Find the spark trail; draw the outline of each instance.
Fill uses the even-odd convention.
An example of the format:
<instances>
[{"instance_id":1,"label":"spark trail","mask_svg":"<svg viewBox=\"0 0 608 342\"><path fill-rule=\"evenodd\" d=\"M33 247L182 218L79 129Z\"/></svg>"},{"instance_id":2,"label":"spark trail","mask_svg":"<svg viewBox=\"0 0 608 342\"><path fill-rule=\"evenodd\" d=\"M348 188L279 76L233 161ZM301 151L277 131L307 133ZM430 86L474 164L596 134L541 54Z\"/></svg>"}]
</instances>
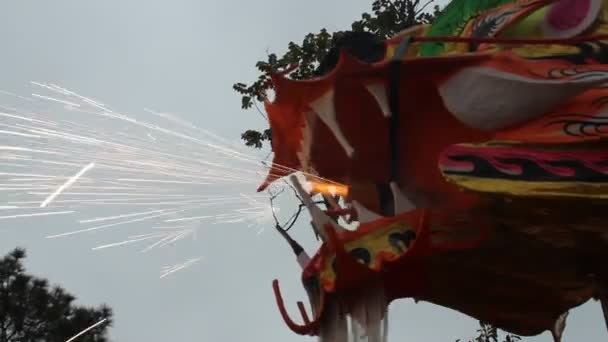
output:
<instances>
[{"instance_id":1,"label":"spark trail","mask_svg":"<svg viewBox=\"0 0 608 342\"><path fill-rule=\"evenodd\" d=\"M107 321L107 318L105 318L88 327L72 337L65 341L66 342L72 342L79 338L81 336L85 334L91 330Z\"/></svg>"},{"instance_id":2,"label":"spark trail","mask_svg":"<svg viewBox=\"0 0 608 342\"><path fill-rule=\"evenodd\" d=\"M174 273L185 269L192 266L193 265L200 261L201 258L194 258L182 263L172 266L165 266L161 272L160 279L164 278Z\"/></svg>"},{"instance_id":3,"label":"spark trail","mask_svg":"<svg viewBox=\"0 0 608 342\"><path fill-rule=\"evenodd\" d=\"M43 208L53 201L57 196L67 189L79 179L84 174L95 166L95 163L90 163L80 170L77 174L70 178L40 204L40 207Z\"/></svg>"}]
</instances>

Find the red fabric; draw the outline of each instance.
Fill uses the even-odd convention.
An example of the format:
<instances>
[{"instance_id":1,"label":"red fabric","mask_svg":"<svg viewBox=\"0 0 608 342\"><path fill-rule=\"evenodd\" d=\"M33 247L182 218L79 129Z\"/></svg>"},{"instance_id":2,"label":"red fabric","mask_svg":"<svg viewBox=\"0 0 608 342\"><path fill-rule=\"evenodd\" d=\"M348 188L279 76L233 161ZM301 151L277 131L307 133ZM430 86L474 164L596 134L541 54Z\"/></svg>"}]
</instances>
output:
<instances>
[{"instance_id":1,"label":"red fabric","mask_svg":"<svg viewBox=\"0 0 608 342\"><path fill-rule=\"evenodd\" d=\"M349 160L329 129L316 117L308 123L314 127L310 158L321 176L335 181L367 183L388 181L388 121L382 114L373 97L366 90L364 86L378 82L387 82L389 69L387 62L366 66L343 56L335 70L323 78L306 81L292 81L278 77L274 80L278 92L274 103L267 104L273 133L274 164L298 168L296 154L300 149L301 134L299 130L305 119L303 114L309 110L309 104L334 88L337 120L342 131L355 150L355 156ZM545 122L547 118L501 133L486 133L469 128L454 118L443 105L437 89L443 82L465 67L482 65L531 77L544 78L541 72L569 64L557 61L528 61L505 53L497 55L482 54L451 57L417 58L403 62L400 67L400 83L399 144L402 187L428 194L437 201L462 206L433 211L441 221L459 210L470 213L470 206L477 202L477 195L464 193L445 181L437 165L441 154L447 147L462 143L480 143L499 137L514 137L539 136L540 122ZM416 297L425 295L429 288L432 255L446 251L474 248L488 236L483 236L477 241L462 241L432 246L430 239L427 211L416 210L396 217L382 219L360 226L358 230L337 235L333 230L327 231L331 241L324 244L303 273L306 277L318 274L327 259L336 256L337 274L333 292L342 296L366 286L373 280L383 282L389 300L404 297ZM360 264L344 250L344 244L400 220L416 221L417 238L409 250L398 259L383 264L382 273L377 273ZM592 39L588 37L569 39L488 39L449 37L423 37L418 41L439 41L514 44L572 44ZM275 290L281 313L288 325L296 332L307 334L314 330L317 320L299 326L288 318L276 283ZM608 39L607 34L593 39ZM475 224L484 225L480 220L474 220ZM505 287L504 292L509 295L510 289ZM594 66L579 66L584 69Z\"/></svg>"},{"instance_id":2,"label":"red fabric","mask_svg":"<svg viewBox=\"0 0 608 342\"><path fill-rule=\"evenodd\" d=\"M353 159L348 158L330 130L317 118L314 125L310 158L317 171L322 177L345 183L352 182L387 182L389 171L388 120L383 115L373 96L365 89L366 85L386 82L389 70L387 62L369 65L359 63L343 55L337 69L325 78L299 82L281 79L277 85L277 97L274 103L267 106L271 110L273 133L277 129L283 129L272 143L275 150L275 164L292 165L298 160L294 157L302 134L297 131L303 119L302 113L309 111L309 104L331 89L335 90L335 105L338 124L351 145L356 149ZM436 159L441 150L452 143L479 141L490 136L469 129L451 116L443 106L436 89L436 83L465 66L488 60L489 55L456 57L447 59L425 58L408 61L401 66L400 145L403 157L401 161L402 179L412 179L419 187L434 191L447 190L436 167Z\"/></svg>"},{"instance_id":3,"label":"red fabric","mask_svg":"<svg viewBox=\"0 0 608 342\"><path fill-rule=\"evenodd\" d=\"M270 127L272 131L272 147L274 155L272 166L266 179L262 185L257 190L262 191L273 181L291 173L293 169L299 169L300 163L297 157L296 153L299 149L301 137L301 128L303 125L303 115L286 106L280 107L267 102L266 105Z\"/></svg>"},{"instance_id":4,"label":"red fabric","mask_svg":"<svg viewBox=\"0 0 608 342\"><path fill-rule=\"evenodd\" d=\"M358 152L353 163L346 156L334 137L324 124L317 119L313 137L313 143L311 154L319 173L327 178L339 177L348 174L355 179L363 177L371 181L381 181L386 179L385 166L380 165L385 159L387 151L386 128L382 121L382 116L369 93L363 88L364 84L387 81L387 62L368 65L359 63L343 55L335 70L321 78L304 81L292 81L280 75L274 75L273 81L276 92L275 102L266 104L273 133L273 149L275 156L269 176L258 190L263 190L272 180L290 173L285 168L299 169L299 163L296 153L300 148L301 133L299 129L303 123L304 113L310 109L308 105L333 87L336 92L336 107L338 120L345 135ZM418 113L411 115L428 131L431 126L438 135L441 130L440 126L447 127L450 120L444 116L445 112L432 86L433 82L439 82L463 67L490 59L489 55L466 55L445 57L417 58L404 62L402 68L403 78L404 100L411 99L409 107L402 110ZM564 39L514 39L458 37L414 37L417 42L447 42L509 44L519 45L526 44L556 44L571 45L586 41L608 39L608 34ZM440 111L442 115L433 115L436 124L432 126L429 119L419 118L432 111L424 108L432 108ZM398 37L393 40L387 40L388 45L404 39ZM438 148L437 143L432 149ZM367 165L366 169L359 166ZM425 94L422 89L429 92Z\"/></svg>"}]
</instances>

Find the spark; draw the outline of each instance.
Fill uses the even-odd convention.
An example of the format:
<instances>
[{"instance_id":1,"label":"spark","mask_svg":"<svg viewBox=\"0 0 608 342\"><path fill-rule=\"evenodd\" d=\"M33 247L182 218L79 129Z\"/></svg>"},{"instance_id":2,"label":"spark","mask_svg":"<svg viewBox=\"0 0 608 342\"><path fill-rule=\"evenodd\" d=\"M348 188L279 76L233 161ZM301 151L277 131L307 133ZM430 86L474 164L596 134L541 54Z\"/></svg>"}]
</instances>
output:
<instances>
[{"instance_id":1,"label":"spark","mask_svg":"<svg viewBox=\"0 0 608 342\"><path fill-rule=\"evenodd\" d=\"M0 93L17 98L30 102L34 101L32 100L34 99L29 98L19 95L18 95L14 93L2 90L0 90Z\"/></svg>"},{"instance_id":2,"label":"spark","mask_svg":"<svg viewBox=\"0 0 608 342\"><path fill-rule=\"evenodd\" d=\"M79 223L88 223L99 222L118 219L144 215L161 212L164 210L153 210L155 211L150 211L134 213L121 215L97 218L85 220L80 220Z\"/></svg>"},{"instance_id":3,"label":"spark","mask_svg":"<svg viewBox=\"0 0 608 342\"><path fill-rule=\"evenodd\" d=\"M185 269L193 265L202 259L200 257L198 258L191 259L183 263L172 266L165 266L161 272L160 279L164 278L174 273Z\"/></svg>"},{"instance_id":4,"label":"spark","mask_svg":"<svg viewBox=\"0 0 608 342\"><path fill-rule=\"evenodd\" d=\"M33 93L32 96L35 97L42 99L56 102L71 106L76 107L80 107L80 105L75 103L70 102L54 98Z\"/></svg>"},{"instance_id":5,"label":"spark","mask_svg":"<svg viewBox=\"0 0 608 342\"><path fill-rule=\"evenodd\" d=\"M33 152L37 153L52 154L58 154L60 153L55 153L43 150L38 150L21 147L15 146L0 146L0 150L19 151Z\"/></svg>"},{"instance_id":6,"label":"spark","mask_svg":"<svg viewBox=\"0 0 608 342\"><path fill-rule=\"evenodd\" d=\"M115 243L108 244L92 248L92 250L97 250L115 247L118 246L130 244L146 240L157 238L162 235L158 234L153 236L148 236L139 238L131 239Z\"/></svg>"},{"instance_id":7,"label":"spark","mask_svg":"<svg viewBox=\"0 0 608 342\"><path fill-rule=\"evenodd\" d=\"M60 215L71 214L75 212L73 211L59 211L55 212L36 213L26 214L22 214L6 216L0 216L0 219L10 219L14 218L31 217L49 216L56 215Z\"/></svg>"},{"instance_id":8,"label":"spark","mask_svg":"<svg viewBox=\"0 0 608 342\"><path fill-rule=\"evenodd\" d=\"M174 219L167 220L163 221L168 223L171 222L178 222L187 221L198 220L215 217L213 216L196 216L194 217L189 217Z\"/></svg>"},{"instance_id":9,"label":"spark","mask_svg":"<svg viewBox=\"0 0 608 342\"><path fill-rule=\"evenodd\" d=\"M138 179L122 178L117 180L121 181L130 182L152 183L165 183L180 184L201 185L208 185L212 183L200 183L196 182L178 181L163 180L149 179Z\"/></svg>"},{"instance_id":10,"label":"spark","mask_svg":"<svg viewBox=\"0 0 608 342\"><path fill-rule=\"evenodd\" d=\"M0 170L0 194L6 195L5 203L0 203L0 209L11 210L32 209L36 206L45 207L78 209L85 217L77 217L75 231L47 236L54 238L115 227L127 227L138 222L144 222L151 233L128 237L123 241L97 246L95 250L144 242L143 252L170 245L196 235L198 223L206 219L214 224L243 222L251 227L273 213L259 200L265 195L239 196L238 190L230 196L214 196L207 191L215 185L253 184L261 182L268 167L243 147L170 114L143 109L150 114L142 118L114 111L102 103L56 85L31 82L41 88L40 93L32 95L36 102L61 110L50 112L24 111L19 108L0 115L4 120L0 124L0 160L4 161ZM95 177L63 177L64 173L91 162L92 154L95 162ZM87 210L99 208L118 209L129 208L133 210L91 215ZM205 215L204 209L211 206L220 207L227 212L216 215ZM45 170L44 175L35 173L40 169ZM66 181L58 190L54 187ZM233 191L219 186L221 191ZM32 173L18 173L16 169Z\"/></svg>"},{"instance_id":11,"label":"spark","mask_svg":"<svg viewBox=\"0 0 608 342\"><path fill-rule=\"evenodd\" d=\"M158 232L136 235L128 237L126 240L94 247L93 250L97 250L111 248L126 245L148 240L158 239L159 240L143 249L141 252L144 253L157 247L161 248L184 238L194 233L195 229L183 229L178 231Z\"/></svg>"},{"instance_id":12,"label":"spark","mask_svg":"<svg viewBox=\"0 0 608 342\"><path fill-rule=\"evenodd\" d=\"M40 205L41 209L45 207L50 203L60 194L67 189L88 171L94 167L96 163L90 163L80 170L77 174L70 178L63 184L54 192L47 197Z\"/></svg>"},{"instance_id":13,"label":"spark","mask_svg":"<svg viewBox=\"0 0 608 342\"><path fill-rule=\"evenodd\" d=\"M85 334L89 331L102 324L106 321L107 321L107 318L104 318L98 322L88 327L80 332L74 336L65 341L66 342L71 342L75 340L79 337Z\"/></svg>"},{"instance_id":14,"label":"spark","mask_svg":"<svg viewBox=\"0 0 608 342\"><path fill-rule=\"evenodd\" d=\"M76 192L71 192L69 193L64 193L67 195L82 195L105 196L139 196L146 197L148 196L159 197L186 198L197 197L193 195L174 194L152 193L106 193ZM29 194L34 195L48 195L50 192L29 192Z\"/></svg>"},{"instance_id":15,"label":"spark","mask_svg":"<svg viewBox=\"0 0 608 342\"><path fill-rule=\"evenodd\" d=\"M9 181L47 181L51 181L56 177L49 176L45 176L48 178L11 178L7 180Z\"/></svg>"},{"instance_id":16,"label":"spark","mask_svg":"<svg viewBox=\"0 0 608 342\"><path fill-rule=\"evenodd\" d=\"M159 226L151 227L151 229L177 229L189 227L186 225L181 225L179 226Z\"/></svg>"},{"instance_id":17,"label":"spark","mask_svg":"<svg viewBox=\"0 0 608 342\"><path fill-rule=\"evenodd\" d=\"M158 241L148 246L143 250L140 252L145 253L157 247L161 248L165 246L178 241L194 233L196 231L194 230L182 230L184 231L180 231L173 233L167 234L165 237Z\"/></svg>"},{"instance_id":18,"label":"spark","mask_svg":"<svg viewBox=\"0 0 608 342\"><path fill-rule=\"evenodd\" d=\"M13 173L6 173L0 172L0 176L4 175L7 176L15 176L32 177L36 177L48 179L49 178L58 178L54 176L45 175L33 174Z\"/></svg>"},{"instance_id":19,"label":"spark","mask_svg":"<svg viewBox=\"0 0 608 342\"><path fill-rule=\"evenodd\" d=\"M48 239L61 237L87 232L108 228L126 224L139 222L168 215L175 214L179 212L185 211L188 209L184 209L178 211L166 212L156 215L148 216L141 218L133 219L131 220L114 223L97 226L85 229L78 230L59 234L47 236Z\"/></svg>"},{"instance_id":20,"label":"spark","mask_svg":"<svg viewBox=\"0 0 608 342\"><path fill-rule=\"evenodd\" d=\"M0 130L0 134L12 135L26 137L36 138L40 138L42 136L18 132L12 131Z\"/></svg>"}]
</instances>

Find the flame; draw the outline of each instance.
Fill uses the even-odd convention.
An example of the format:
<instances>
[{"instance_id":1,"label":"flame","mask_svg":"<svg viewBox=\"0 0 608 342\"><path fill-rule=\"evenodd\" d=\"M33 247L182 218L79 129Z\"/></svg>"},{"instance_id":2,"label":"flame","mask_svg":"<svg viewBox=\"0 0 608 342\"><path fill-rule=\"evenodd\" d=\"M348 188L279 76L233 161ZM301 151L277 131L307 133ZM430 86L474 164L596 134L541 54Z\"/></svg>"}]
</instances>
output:
<instances>
[{"instance_id":1,"label":"flame","mask_svg":"<svg viewBox=\"0 0 608 342\"><path fill-rule=\"evenodd\" d=\"M336 183L330 183L315 181L310 181L312 188L312 192L320 193L325 194L329 194L333 196L338 195L344 197L348 195L349 188L345 185L340 184Z\"/></svg>"}]
</instances>

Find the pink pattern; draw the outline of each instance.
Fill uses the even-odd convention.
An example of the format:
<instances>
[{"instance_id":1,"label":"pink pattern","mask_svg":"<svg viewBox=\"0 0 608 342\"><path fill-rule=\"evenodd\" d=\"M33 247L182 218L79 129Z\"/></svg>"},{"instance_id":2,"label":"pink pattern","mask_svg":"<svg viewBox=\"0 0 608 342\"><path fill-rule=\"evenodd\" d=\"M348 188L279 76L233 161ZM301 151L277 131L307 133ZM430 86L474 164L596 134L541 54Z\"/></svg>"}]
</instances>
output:
<instances>
[{"instance_id":1,"label":"pink pattern","mask_svg":"<svg viewBox=\"0 0 608 342\"><path fill-rule=\"evenodd\" d=\"M549 9L546 19L551 28L557 31L568 30L573 29L582 24L583 24L591 9L591 4L593 0L560 0Z\"/></svg>"},{"instance_id":2,"label":"pink pattern","mask_svg":"<svg viewBox=\"0 0 608 342\"><path fill-rule=\"evenodd\" d=\"M552 166L549 162L562 161L570 160L579 162L589 169L601 173L608 174L608 167L601 164L608 160L608 150L570 151L546 150L512 146L481 147L462 145L453 145L446 149L441 155L439 159L440 168L444 171L448 170L453 171L471 171L474 167L468 162L453 161L450 156L469 155L473 155L484 159L498 170L506 174L517 175L523 171L520 166L515 164L511 165L499 162L498 159L505 159L514 158L525 159L534 163L548 172L557 175L564 177L571 177L575 175L575 170L567 167Z\"/></svg>"}]
</instances>

